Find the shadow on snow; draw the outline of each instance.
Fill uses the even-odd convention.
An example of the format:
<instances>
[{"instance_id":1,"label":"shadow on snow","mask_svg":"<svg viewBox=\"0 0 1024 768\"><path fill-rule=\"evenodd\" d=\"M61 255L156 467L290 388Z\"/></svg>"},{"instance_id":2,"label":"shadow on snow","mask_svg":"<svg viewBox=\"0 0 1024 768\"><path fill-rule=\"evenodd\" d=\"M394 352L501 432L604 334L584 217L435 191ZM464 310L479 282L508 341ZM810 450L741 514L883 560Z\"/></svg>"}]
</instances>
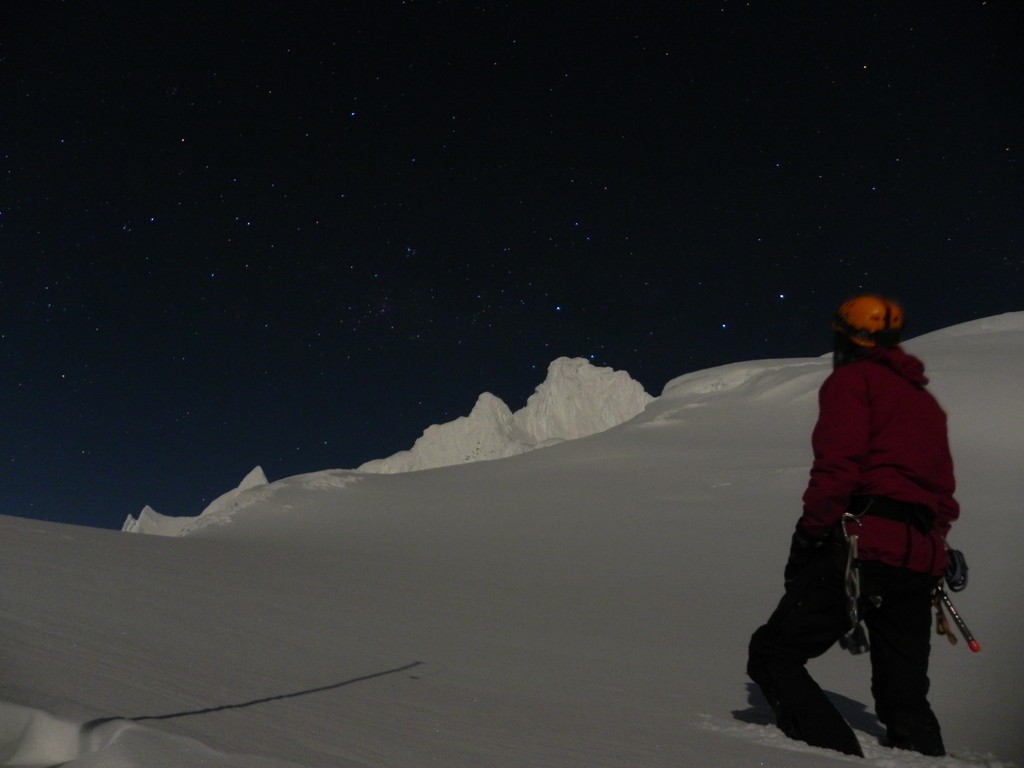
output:
<instances>
[{"instance_id":1,"label":"shadow on snow","mask_svg":"<svg viewBox=\"0 0 1024 768\"><path fill-rule=\"evenodd\" d=\"M239 703L220 705L199 709L172 713L131 717L109 717L92 720L82 725L81 731L84 736L104 724L119 720L137 722L167 720L184 717L203 715L230 710L241 709L283 700L295 698L328 691L386 676L410 670L423 664L424 662L416 661L400 667L381 671L349 679L336 683L309 689L256 699Z\"/></svg>"},{"instance_id":2,"label":"shadow on snow","mask_svg":"<svg viewBox=\"0 0 1024 768\"><path fill-rule=\"evenodd\" d=\"M880 739L886 736L885 730L873 713L869 712L867 707L860 702L827 690L826 695L851 727ZM734 719L746 723L762 725L775 724L775 716L770 706L757 685L753 683L747 683L748 708L744 710L736 710L732 712Z\"/></svg>"}]
</instances>

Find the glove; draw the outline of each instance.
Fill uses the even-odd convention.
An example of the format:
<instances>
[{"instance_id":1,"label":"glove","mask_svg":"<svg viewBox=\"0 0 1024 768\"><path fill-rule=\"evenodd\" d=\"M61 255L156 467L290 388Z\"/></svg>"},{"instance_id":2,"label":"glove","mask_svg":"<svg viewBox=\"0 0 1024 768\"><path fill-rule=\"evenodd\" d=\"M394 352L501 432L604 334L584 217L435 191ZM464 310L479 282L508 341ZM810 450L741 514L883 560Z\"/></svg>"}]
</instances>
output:
<instances>
[{"instance_id":1,"label":"glove","mask_svg":"<svg viewBox=\"0 0 1024 768\"><path fill-rule=\"evenodd\" d=\"M815 537L806 532L798 522L795 528L791 541L789 556L784 571L784 581L788 585L801 577L818 553L828 537Z\"/></svg>"}]
</instances>

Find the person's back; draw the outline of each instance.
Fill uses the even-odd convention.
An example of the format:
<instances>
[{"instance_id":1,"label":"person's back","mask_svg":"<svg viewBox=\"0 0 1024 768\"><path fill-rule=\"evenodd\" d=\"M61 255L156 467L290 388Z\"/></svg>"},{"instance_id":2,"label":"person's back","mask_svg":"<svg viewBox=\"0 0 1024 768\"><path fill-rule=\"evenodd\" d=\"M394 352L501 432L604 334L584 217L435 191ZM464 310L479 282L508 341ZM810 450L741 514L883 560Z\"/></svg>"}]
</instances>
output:
<instances>
[{"instance_id":1,"label":"person's back","mask_svg":"<svg viewBox=\"0 0 1024 768\"><path fill-rule=\"evenodd\" d=\"M815 458L808 487L803 497L804 511L800 524L812 537L835 531L842 515L864 499L883 499L921 508L922 527L915 526L908 542L902 521L869 514L860 519L859 557L939 575L946 565L944 538L960 510L953 496L955 484L951 454L948 446L946 414L927 390L923 363L898 347L880 347L835 370L822 386L819 394L820 412L812 437Z\"/></svg>"},{"instance_id":2,"label":"person's back","mask_svg":"<svg viewBox=\"0 0 1024 768\"><path fill-rule=\"evenodd\" d=\"M819 416L812 437L814 461L785 571L786 592L772 616L751 638L747 670L773 707L779 727L791 737L854 755L863 755L855 734L807 672L806 661L826 652L838 639L852 637L862 618L871 638L872 687L878 719L886 724L890 745L933 755L945 754L939 726L927 700L932 599L946 562L945 535L959 514L944 412L927 390L923 364L897 346L904 323L902 309L890 300L868 294L842 304L835 320L834 371L819 391Z\"/></svg>"}]
</instances>

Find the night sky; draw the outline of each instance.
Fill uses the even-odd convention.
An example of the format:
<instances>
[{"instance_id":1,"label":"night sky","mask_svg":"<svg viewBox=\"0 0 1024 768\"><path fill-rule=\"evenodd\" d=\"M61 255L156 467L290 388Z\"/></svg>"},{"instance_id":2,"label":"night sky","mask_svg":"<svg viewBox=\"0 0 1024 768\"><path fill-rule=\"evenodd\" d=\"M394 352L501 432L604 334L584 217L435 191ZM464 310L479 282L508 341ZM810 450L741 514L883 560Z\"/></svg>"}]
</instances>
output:
<instances>
[{"instance_id":1,"label":"night sky","mask_svg":"<svg viewBox=\"0 0 1024 768\"><path fill-rule=\"evenodd\" d=\"M426 427L467 414L484 390L520 409L557 356L580 356L629 373L655 395L678 374L746 359L815 356L830 350L830 316L840 301L863 289L890 293L907 307L909 336L1024 307L1024 55L1024 13L1016 0L875 2L468 2L373 0L362 2L65 2L25 0L0 7L0 513L115 528L147 503L163 514L196 514L259 463L271 480L321 469L347 468L409 448Z\"/></svg>"}]
</instances>

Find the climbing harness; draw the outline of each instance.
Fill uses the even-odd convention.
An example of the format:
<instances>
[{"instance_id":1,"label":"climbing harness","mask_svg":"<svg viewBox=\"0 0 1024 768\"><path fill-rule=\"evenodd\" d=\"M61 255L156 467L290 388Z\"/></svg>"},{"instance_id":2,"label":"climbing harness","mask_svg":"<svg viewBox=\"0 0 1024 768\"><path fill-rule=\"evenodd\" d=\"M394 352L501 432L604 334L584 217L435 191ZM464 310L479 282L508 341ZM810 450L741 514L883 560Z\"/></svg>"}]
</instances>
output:
<instances>
[{"instance_id":1,"label":"climbing harness","mask_svg":"<svg viewBox=\"0 0 1024 768\"><path fill-rule=\"evenodd\" d=\"M858 512L845 512L841 519L841 531L848 548L844 572L844 589L846 594L849 628L839 640L840 646L855 656L871 650L860 612L861 590L858 553L859 535L854 526L859 530L861 517L870 512L885 517L892 517L892 512L882 507L872 511L875 500L872 496ZM947 611L972 652L979 652L981 647L952 602L941 581L935 589L933 602L936 613L936 633L945 636L954 645L958 642L945 615ZM948 563L943 580L952 592L962 591L967 585L968 568L963 554L959 550L947 549ZM880 603L880 597L869 596L869 600L877 607ZM894 517L911 525L916 524L901 517ZM908 554L909 550L909 532L908 528Z\"/></svg>"}]
</instances>

